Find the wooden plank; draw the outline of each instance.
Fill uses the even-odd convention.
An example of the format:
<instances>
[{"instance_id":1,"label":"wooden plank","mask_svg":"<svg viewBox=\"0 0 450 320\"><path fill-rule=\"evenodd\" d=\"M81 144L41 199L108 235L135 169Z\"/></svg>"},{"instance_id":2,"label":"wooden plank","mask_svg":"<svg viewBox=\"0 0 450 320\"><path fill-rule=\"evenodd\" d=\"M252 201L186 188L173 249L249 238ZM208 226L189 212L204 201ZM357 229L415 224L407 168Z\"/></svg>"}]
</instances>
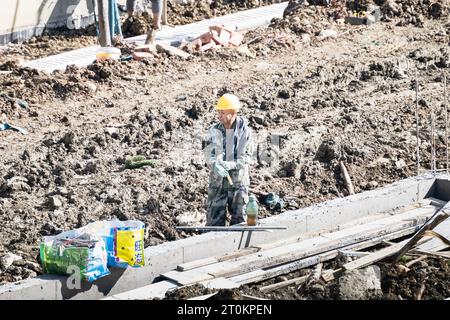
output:
<instances>
[{"instance_id":1,"label":"wooden plank","mask_svg":"<svg viewBox=\"0 0 450 320\"><path fill-rule=\"evenodd\" d=\"M397 252L407 243L409 239L408 239L396 244L389 247L384 248L371 254L353 261L343 265L343 269L348 270L352 270L364 267L370 265L387 257L391 256Z\"/></svg>"},{"instance_id":2,"label":"wooden plank","mask_svg":"<svg viewBox=\"0 0 450 320\"><path fill-rule=\"evenodd\" d=\"M196 269L185 272L175 271L170 271L160 275L165 278L175 282L181 285L188 285L196 283L201 281L210 280L214 277L206 273L199 271Z\"/></svg>"},{"instance_id":3,"label":"wooden plank","mask_svg":"<svg viewBox=\"0 0 450 320\"><path fill-rule=\"evenodd\" d=\"M249 247L231 253L220 256L216 258L218 262L222 262L225 261L239 258L256 252L260 251L260 249L255 247Z\"/></svg>"},{"instance_id":4,"label":"wooden plank","mask_svg":"<svg viewBox=\"0 0 450 320\"><path fill-rule=\"evenodd\" d=\"M433 229L442 222L446 220L449 216L450 210L450 202L447 202L447 204L436 212L416 233L401 249L400 247L399 251L393 256L392 264L394 264L408 251L415 246L422 237L427 230L431 230Z\"/></svg>"},{"instance_id":5,"label":"wooden plank","mask_svg":"<svg viewBox=\"0 0 450 320\"><path fill-rule=\"evenodd\" d=\"M395 254L405 246L411 239L407 239L388 247L384 248L358 259L343 265L343 269L348 270L352 270L364 267L372 264ZM423 239L423 241L427 241L427 239Z\"/></svg>"},{"instance_id":6,"label":"wooden plank","mask_svg":"<svg viewBox=\"0 0 450 320\"><path fill-rule=\"evenodd\" d=\"M421 255L421 256L413 260L412 260L405 264L405 267L409 268L415 264L427 258L427 255Z\"/></svg>"},{"instance_id":7,"label":"wooden plank","mask_svg":"<svg viewBox=\"0 0 450 320\"><path fill-rule=\"evenodd\" d=\"M241 285L244 284L258 282L262 281L269 278L264 278L267 273L267 272L261 269L260 269L244 274L242 274L228 278L228 279Z\"/></svg>"},{"instance_id":8,"label":"wooden plank","mask_svg":"<svg viewBox=\"0 0 450 320\"><path fill-rule=\"evenodd\" d=\"M443 243L438 239L432 239L432 240L418 247L419 250L432 251L439 251L444 249L448 247L447 245ZM438 232L440 234L448 239L450 239L450 219L447 219L434 228L434 231Z\"/></svg>"},{"instance_id":9,"label":"wooden plank","mask_svg":"<svg viewBox=\"0 0 450 320\"><path fill-rule=\"evenodd\" d=\"M399 214L395 214L386 218L371 222L366 224L353 227L327 234L323 234L321 235L330 239L337 239L341 238L346 235L356 234L356 228L359 228L361 234L362 233L366 232L375 227L379 227L392 225L397 222L412 220L420 218L420 221L425 221L424 217L428 217L432 215L437 209L436 207L430 205L424 207L416 208L407 212Z\"/></svg>"},{"instance_id":10,"label":"wooden plank","mask_svg":"<svg viewBox=\"0 0 450 320\"><path fill-rule=\"evenodd\" d=\"M189 262L178 265L177 268L178 271L186 271L194 269L200 267L210 265L216 263L225 261L238 258L243 256L257 252L261 249L253 247L249 247L243 249L234 251L230 253L223 255L214 257L210 257Z\"/></svg>"},{"instance_id":11,"label":"wooden plank","mask_svg":"<svg viewBox=\"0 0 450 320\"><path fill-rule=\"evenodd\" d=\"M435 252L420 250L412 250L409 252L418 253L416 254L426 255L430 257L439 258L445 258L449 259L450 257L450 252Z\"/></svg>"},{"instance_id":12,"label":"wooden plank","mask_svg":"<svg viewBox=\"0 0 450 320\"><path fill-rule=\"evenodd\" d=\"M345 250L338 250L339 254L343 256L353 257L357 257L357 258L365 256L371 253L367 252L361 252Z\"/></svg>"},{"instance_id":13,"label":"wooden plank","mask_svg":"<svg viewBox=\"0 0 450 320\"><path fill-rule=\"evenodd\" d=\"M207 258L201 259L185 263L178 265L177 268L178 271L186 271L194 269L199 267L208 265L213 264L218 262L219 261L215 258L213 257L209 257Z\"/></svg>"},{"instance_id":14,"label":"wooden plank","mask_svg":"<svg viewBox=\"0 0 450 320\"><path fill-rule=\"evenodd\" d=\"M309 275L305 275L307 276L303 276L291 279L277 283L269 285L262 287L258 290L265 293L273 291L289 286L293 284L298 285L303 283L308 279Z\"/></svg>"}]
</instances>

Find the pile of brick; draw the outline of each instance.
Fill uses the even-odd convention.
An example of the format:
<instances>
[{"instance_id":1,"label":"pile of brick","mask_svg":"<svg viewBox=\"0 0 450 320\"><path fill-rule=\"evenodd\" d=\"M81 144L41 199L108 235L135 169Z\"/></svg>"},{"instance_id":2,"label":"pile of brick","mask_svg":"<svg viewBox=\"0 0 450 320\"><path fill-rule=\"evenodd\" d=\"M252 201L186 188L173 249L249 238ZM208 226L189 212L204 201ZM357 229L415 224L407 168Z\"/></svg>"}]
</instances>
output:
<instances>
[{"instance_id":1,"label":"pile of brick","mask_svg":"<svg viewBox=\"0 0 450 320\"><path fill-rule=\"evenodd\" d=\"M208 50L216 48L231 47L238 47L242 42L244 37L242 33L231 30L222 25L218 25L209 27L209 32L203 34L195 39L191 42L191 46L195 49L204 52Z\"/></svg>"}]
</instances>

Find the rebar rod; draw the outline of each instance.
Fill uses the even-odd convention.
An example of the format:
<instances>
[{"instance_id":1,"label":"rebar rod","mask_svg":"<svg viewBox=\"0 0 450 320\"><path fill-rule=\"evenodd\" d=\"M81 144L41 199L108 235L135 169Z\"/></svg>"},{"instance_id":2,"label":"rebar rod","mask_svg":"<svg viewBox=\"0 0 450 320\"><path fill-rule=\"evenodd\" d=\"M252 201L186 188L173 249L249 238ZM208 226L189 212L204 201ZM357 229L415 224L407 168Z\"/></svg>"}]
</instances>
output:
<instances>
[{"instance_id":1,"label":"rebar rod","mask_svg":"<svg viewBox=\"0 0 450 320\"><path fill-rule=\"evenodd\" d=\"M194 230L201 231L236 231L240 232L245 231L257 231L278 230L284 230L288 228L285 226L197 226L199 227L193 226L186 226L184 227L174 227L178 230Z\"/></svg>"},{"instance_id":2,"label":"rebar rod","mask_svg":"<svg viewBox=\"0 0 450 320\"><path fill-rule=\"evenodd\" d=\"M416 138L417 142L416 149L416 162L417 176L419 175L420 167L420 162L419 158L420 154L419 139L419 124L418 111L419 107L418 98L418 82L417 69L416 72L415 86L416 92L416 110L415 114L416 120Z\"/></svg>"},{"instance_id":3,"label":"rebar rod","mask_svg":"<svg viewBox=\"0 0 450 320\"><path fill-rule=\"evenodd\" d=\"M446 76L444 73L444 100L445 120L445 135L446 155L446 172L449 173L449 161L448 142L448 109L447 90L447 85Z\"/></svg>"}]
</instances>

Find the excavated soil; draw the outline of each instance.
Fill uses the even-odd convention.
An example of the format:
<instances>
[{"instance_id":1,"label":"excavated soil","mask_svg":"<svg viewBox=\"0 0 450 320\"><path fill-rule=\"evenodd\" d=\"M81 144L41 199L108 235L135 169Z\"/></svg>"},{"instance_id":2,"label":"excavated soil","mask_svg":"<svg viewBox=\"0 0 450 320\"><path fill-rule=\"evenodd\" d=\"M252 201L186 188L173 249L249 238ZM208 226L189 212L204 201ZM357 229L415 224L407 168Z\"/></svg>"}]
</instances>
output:
<instances>
[{"instance_id":1,"label":"excavated soil","mask_svg":"<svg viewBox=\"0 0 450 320\"><path fill-rule=\"evenodd\" d=\"M146 247L190 236L175 230L176 225L196 225L204 223L208 171L203 161L202 141L209 126L215 121L214 104L224 92L236 93L243 102L243 115L249 119L258 143L257 162L251 170L252 189L261 204L261 217L348 195L338 162L343 161L352 179L356 192L373 189L416 174L415 75L417 70L420 96L419 111L421 167L430 170L430 112L435 114L438 170L445 168L443 93L444 74L448 75L450 64L450 22L447 16L425 15L422 26L398 24L403 16L367 27L338 24L332 20L332 14L322 7L309 7L282 20L274 20L270 28L250 31L245 38L248 50L222 49L201 54L196 53L186 61L160 53L141 61L110 61L93 64L86 68L69 67L50 75L21 67L12 61L0 64L0 80L0 107L3 119L29 130L28 136L9 130L0 132L0 254L13 253L22 257L6 269L0 269L0 283L15 281L42 273L38 263L38 245L42 236L55 234L101 219L138 219L146 223ZM125 169L125 159L138 154L157 161L156 168ZM276 192L286 204L282 210L272 211L263 204L268 192ZM334 29L336 37L319 37L320 30ZM386 282L386 288L395 295L402 290ZM274 146L269 142L278 136L280 143Z\"/></svg>"}]
</instances>

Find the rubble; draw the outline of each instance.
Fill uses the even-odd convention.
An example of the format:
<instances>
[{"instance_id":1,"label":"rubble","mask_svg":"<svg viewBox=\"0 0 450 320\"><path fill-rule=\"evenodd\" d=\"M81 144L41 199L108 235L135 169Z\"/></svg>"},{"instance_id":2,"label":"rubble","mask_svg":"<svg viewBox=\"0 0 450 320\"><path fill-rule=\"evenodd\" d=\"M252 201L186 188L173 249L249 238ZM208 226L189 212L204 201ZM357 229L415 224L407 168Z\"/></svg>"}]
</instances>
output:
<instances>
[{"instance_id":1,"label":"rubble","mask_svg":"<svg viewBox=\"0 0 450 320\"><path fill-rule=\"evenodd\" d=\"M374 299L378 297L382 294L381 290L380 271L379 267L375 266L371 266L361 270L357 270L347 271L339 277L338 283L339 289L339 298L342 300L365 300Z\"/></svg>"},{"instance_id":2,"label":"rubble","mask_svg":"<svg viewBox=\"0 0 450 320\"><path fill-rule=\"evenodd\" d=\"M229 48L238 47L242 42L244 38L243 33L234 31L222 25L217 25L215 26L210 26L209 31L201 35L192 41L189 45L195 50L199 50L202 52L212 49L223 48Z\"/></svg>"}]
</instances>

